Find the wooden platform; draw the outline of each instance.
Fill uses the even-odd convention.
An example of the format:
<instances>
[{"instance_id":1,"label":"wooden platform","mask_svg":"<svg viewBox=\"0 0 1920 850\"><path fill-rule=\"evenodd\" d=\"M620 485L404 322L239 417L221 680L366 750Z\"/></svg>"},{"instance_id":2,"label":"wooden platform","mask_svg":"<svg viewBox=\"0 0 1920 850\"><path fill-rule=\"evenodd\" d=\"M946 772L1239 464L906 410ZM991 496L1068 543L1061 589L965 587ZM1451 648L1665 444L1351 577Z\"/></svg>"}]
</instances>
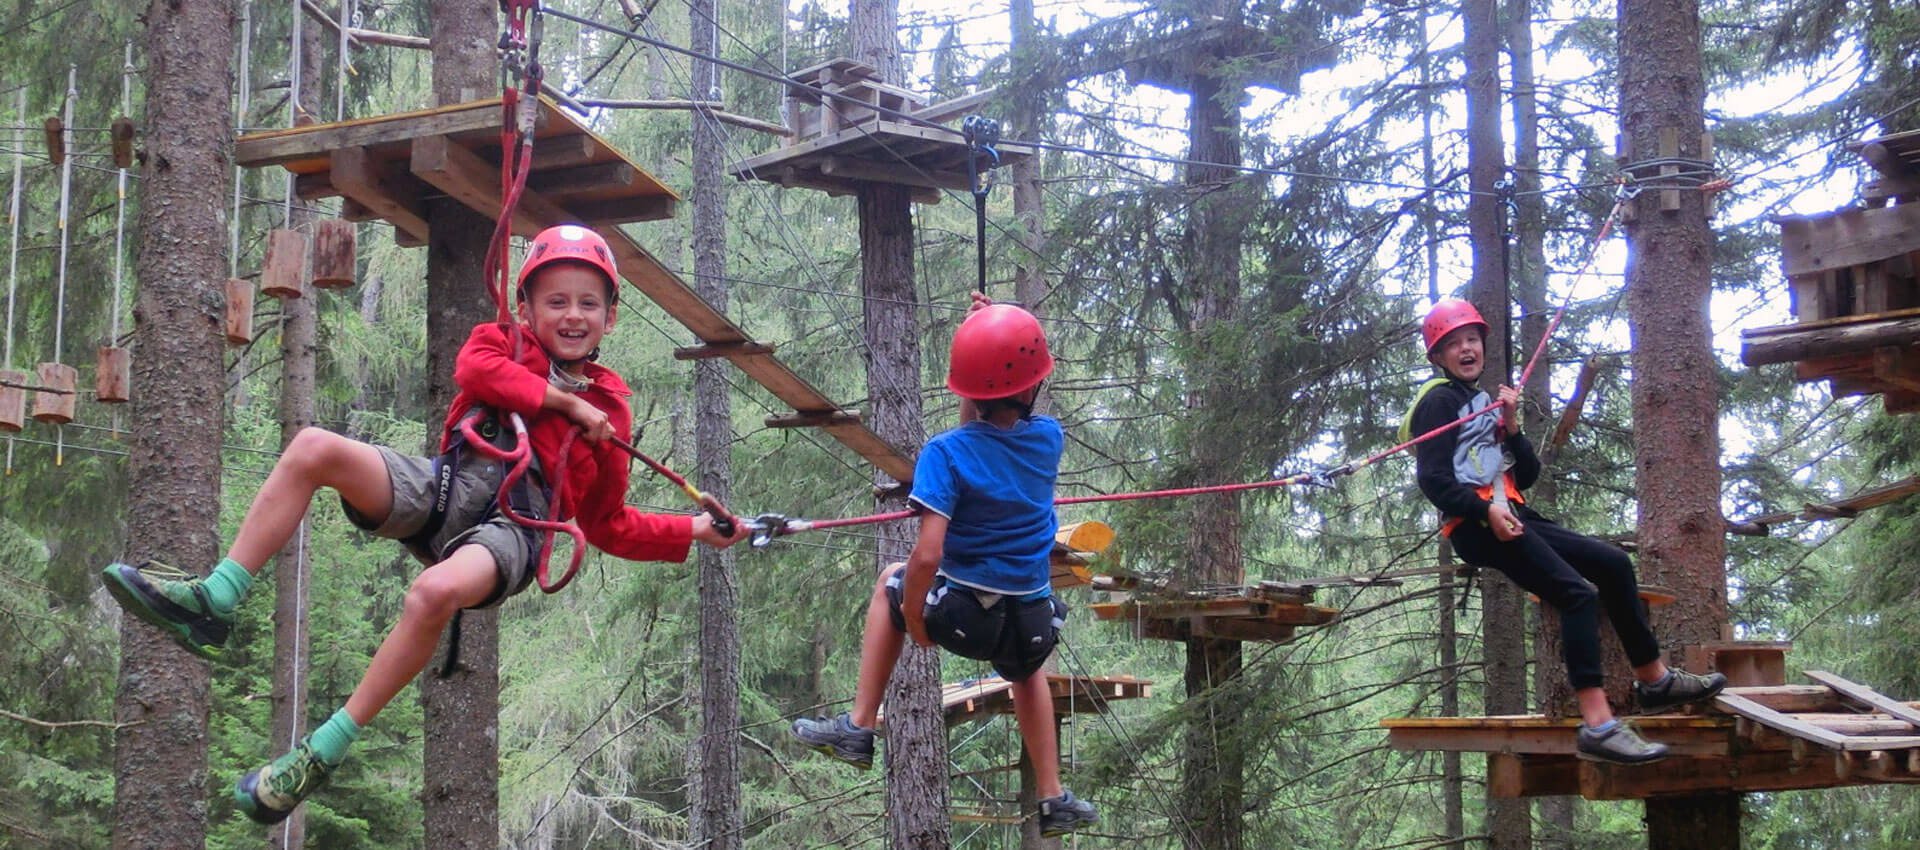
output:
<instances>
[{"instance_id":1,"label":"wooden platform","mask_svg":"<svg viewBox=\"0 0 1920 850\"><path fill-rule=\"evenodd\" d=\"M1284 642L1293 639L1297 628L1333 623L1340 613L1335 609L1312 604L1312 589L1296 585L1265 583L1236 591L1176 594L1142 592L1121 600L1089 604L1088 608L1101 620L1132 622L1136 637L1171 640L1205 638L1265 642Z\"/></svg>"},{"instance_id":2,"label":"wooden platform","mask_svg":"<svg viewBox=\"0 0 1920 850\"><path fill-rule=\"evenodd\" d=\"M1128 676L1072 676L1047 674L1049 687L1054 699L1055 715L1104 713L1115 700L1150 698L1152 682ZM998 675L986 678L945 685L942 691L943 710L949 726L998 714L1011 714L1013 710L1011 692L1012 684Z\"/></svg>"},{"instance_id":3,"label":"wooden platform","mask_svg":"<svg viewBox=\"0 0 1920 850\"><path fill-rule=\"evenodd\" d=\"M1491 791L1501 797L1579 794L1590 799L1633 799L1712 792L1774 791L1868 784L1920 782L1920 703L1900 702L1826 672L1807 671L1815 685L1730 688L1701 714L1669 714L1630 718L1646 738L1670 745L1673 756L1651 765L1629 767L1582 761L1574 756L1578 718L1551 719L1537 715L1452 718L1399 718L1382 721L1395 749L1488 753Z\"/></svg>"},{"instance_id":4,"label":"wooden platform","mask_svg":"<svg viewBox=\"0 0 1920 850\"><path fill-rule=\"evenodd\" d=\"M789 75L797 84L787 90L796 134L784 140L781 148L737 162L728 171L738 179L770 182L784 187L822 190L831 195L853 194L863 182L910 186L915 202L936 203L945 190L969 192L968 162L975 152L958 132L936 129L900 118L900 113L935 123L951 122L987 99L979 94L928 106L911 92L881 83L873 67L848 59L837 59ZM1032 156L1033 147L1004 140L995 145L1001 166ZM984 170L996 164L984 159L975 165ZM841 97L821 95L822 90Z\"/></svg>"},{"instance_id":5,"label":"wooden platform","mask_svg":"<svg viewBox=\"0 0 1920 850\"><path fill-rule=\"evenodd\" d=\"M1850 145L1879 176L1862 188L1863 206L1817 215L1780 217L1783 271L1788 280L1795 324L1745 330L1742 334L1742 362L1750 366L1794 362L1798 380L1827 380L1834 396L1882 394L1888 413L1920 411L1920 133L1908 132Z\"/></svg>"},{"instance_id":6,"label":"wooden platform","mask_svg":"<svg viewBox=\"0 0 1920 850\"><path fill-rule=\"evenodd\" d=\"M621 275L694 334L703 344L675 351L680 359L726 358L795 411L790 415L767 417L769 427L819 427L900 484L912 480L913 459L875 435L854 411L842 409L774 357L772 346L754 340L741 328L709 305L689 286L614 224L672 216L677 195L544 98L540 104L532 177L512 220L514 234L530 237L550 225L587 222L608 241ZM392 222L404 242L425 243L425 198L437 193L451 197L494 220L501 214L498 138L501 116L498 98L406 113L248 135L236 141L235 160L243 166L281 165L294 172L303 197L343 196L349 215Z\"/></svg>"}]
</instances>

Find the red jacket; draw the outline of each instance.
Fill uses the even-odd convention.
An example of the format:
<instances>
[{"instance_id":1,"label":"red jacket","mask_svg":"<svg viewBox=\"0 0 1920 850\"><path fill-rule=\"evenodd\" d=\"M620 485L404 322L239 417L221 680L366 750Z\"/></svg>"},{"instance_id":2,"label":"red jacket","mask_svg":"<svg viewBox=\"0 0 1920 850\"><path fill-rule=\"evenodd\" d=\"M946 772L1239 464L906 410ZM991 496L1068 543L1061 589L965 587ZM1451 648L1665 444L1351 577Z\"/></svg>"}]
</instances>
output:
<instances>
[{"instance_id":1,"label":"red jacket","mask_svg":"<svg viewBox=\"0 0 1920 850\"><path fill-rule=\"evenodd\" d=\"M610 442L594 444L577 437L564 461L557 456L561 443L575 424L563 414L543 409L550 365L548 357L528 331L517 363L512 359L513 339L497 323L477 324L456 359L454 379L459 389L443 428L442 452L446 449L452 427L474 406L483 405L504 413L519 413L526 423L535 455L561 497L552 514L558 520L574 519L594 547L627 560L684 562L692 541L692 516L644 513L625 504L630 457ZM630 390L615 371L590 362L584 370L591 386L579 395L608 415L614 434L625 436L631 431Z\"/></svg>"}]
</instances>

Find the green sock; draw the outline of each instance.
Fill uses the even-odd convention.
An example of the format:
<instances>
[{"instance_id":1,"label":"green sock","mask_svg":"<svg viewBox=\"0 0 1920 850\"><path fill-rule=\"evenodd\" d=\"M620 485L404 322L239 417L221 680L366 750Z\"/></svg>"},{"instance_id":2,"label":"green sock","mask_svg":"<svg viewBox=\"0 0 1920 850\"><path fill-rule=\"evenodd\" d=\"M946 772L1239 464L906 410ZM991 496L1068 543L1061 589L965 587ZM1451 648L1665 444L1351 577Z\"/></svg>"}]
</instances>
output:
<instances>
[{"instance_id":1,"label":"green sock","mask_svg":"<svg viewBox=\"0 0 1920 850\"><path fill-rule=\"evenodd\" d=\"M309 734L307 741L316 755L330 766L336 766L343 761L347 750L356 739L360 728L343 707L333 715L322 725Z\"/></svg>"},{"instance_id":2,"label":"green sock","mask_svg":"<svg viewBox=\"0 0 1920 850\"><path fill-rule=\"evenodd\" d=\"M253 576L245 567L230 558L222 560L206 578L203 584L216 611L222 614L231 614L249 590L253 582Z\"/></svg>"}]
</instances>

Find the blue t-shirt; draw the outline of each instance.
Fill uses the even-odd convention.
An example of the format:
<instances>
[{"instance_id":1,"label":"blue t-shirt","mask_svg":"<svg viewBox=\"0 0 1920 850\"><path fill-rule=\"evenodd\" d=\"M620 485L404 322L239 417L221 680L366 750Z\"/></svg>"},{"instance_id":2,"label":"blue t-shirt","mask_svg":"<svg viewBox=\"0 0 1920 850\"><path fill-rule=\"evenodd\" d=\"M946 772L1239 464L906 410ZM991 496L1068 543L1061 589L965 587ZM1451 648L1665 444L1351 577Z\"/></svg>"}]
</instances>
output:
<instances>
[{"instance_id":1,"label":"blue t-shirt","mask_svg":"<svg viewBox=\"0 0 1920 850\"><path fill-rule=\"evenodd\" d=\"M1050 591L1050 556L1058 523L1052 502L1065 437L1058 421L1037 414L1005 430L978 419L930 439L917 460L911 501L950 520L939 573L951 582L994 593L1023 596Z\"/></svg>"}]
</instances>

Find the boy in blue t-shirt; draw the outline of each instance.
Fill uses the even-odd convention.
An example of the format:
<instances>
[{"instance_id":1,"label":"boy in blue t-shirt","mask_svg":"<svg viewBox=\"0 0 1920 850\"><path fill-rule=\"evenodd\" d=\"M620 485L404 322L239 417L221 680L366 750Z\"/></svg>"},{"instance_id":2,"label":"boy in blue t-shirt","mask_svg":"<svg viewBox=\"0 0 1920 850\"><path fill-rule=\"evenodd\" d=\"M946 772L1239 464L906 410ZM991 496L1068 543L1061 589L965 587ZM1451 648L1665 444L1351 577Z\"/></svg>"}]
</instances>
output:
<instances>
[{"instance_id":1,"label":"boy in blue t-shirt","mask_svg":"<svg viewBox=\"0 0 1920 850\"><path fill-rule=\"evenodd\" d=\"M883 568L869 601L858 683L852 711L830 718L795 720L791 733L816 750L864 768L871 768L877 718L886 685L909 634L920 646L939 646L964 657L987 661L1010 683L1018 726L1035 773L1042 835L1057 836L1097 822L1096 808L1061 787L1052 700L1046 676L1038 674L1055 645L1068 608L1052 596L1049 559L1057 527L1053 491L1065 439L1057 420L1032 414L1032 405L1053 364L1039 320L1018 306L994 304L977 294L953 341L948 386L960 399L960 426L930 439L917 460L911 500L921 512L919 536L907 562Z\"/></svg>"}]
</instances>

